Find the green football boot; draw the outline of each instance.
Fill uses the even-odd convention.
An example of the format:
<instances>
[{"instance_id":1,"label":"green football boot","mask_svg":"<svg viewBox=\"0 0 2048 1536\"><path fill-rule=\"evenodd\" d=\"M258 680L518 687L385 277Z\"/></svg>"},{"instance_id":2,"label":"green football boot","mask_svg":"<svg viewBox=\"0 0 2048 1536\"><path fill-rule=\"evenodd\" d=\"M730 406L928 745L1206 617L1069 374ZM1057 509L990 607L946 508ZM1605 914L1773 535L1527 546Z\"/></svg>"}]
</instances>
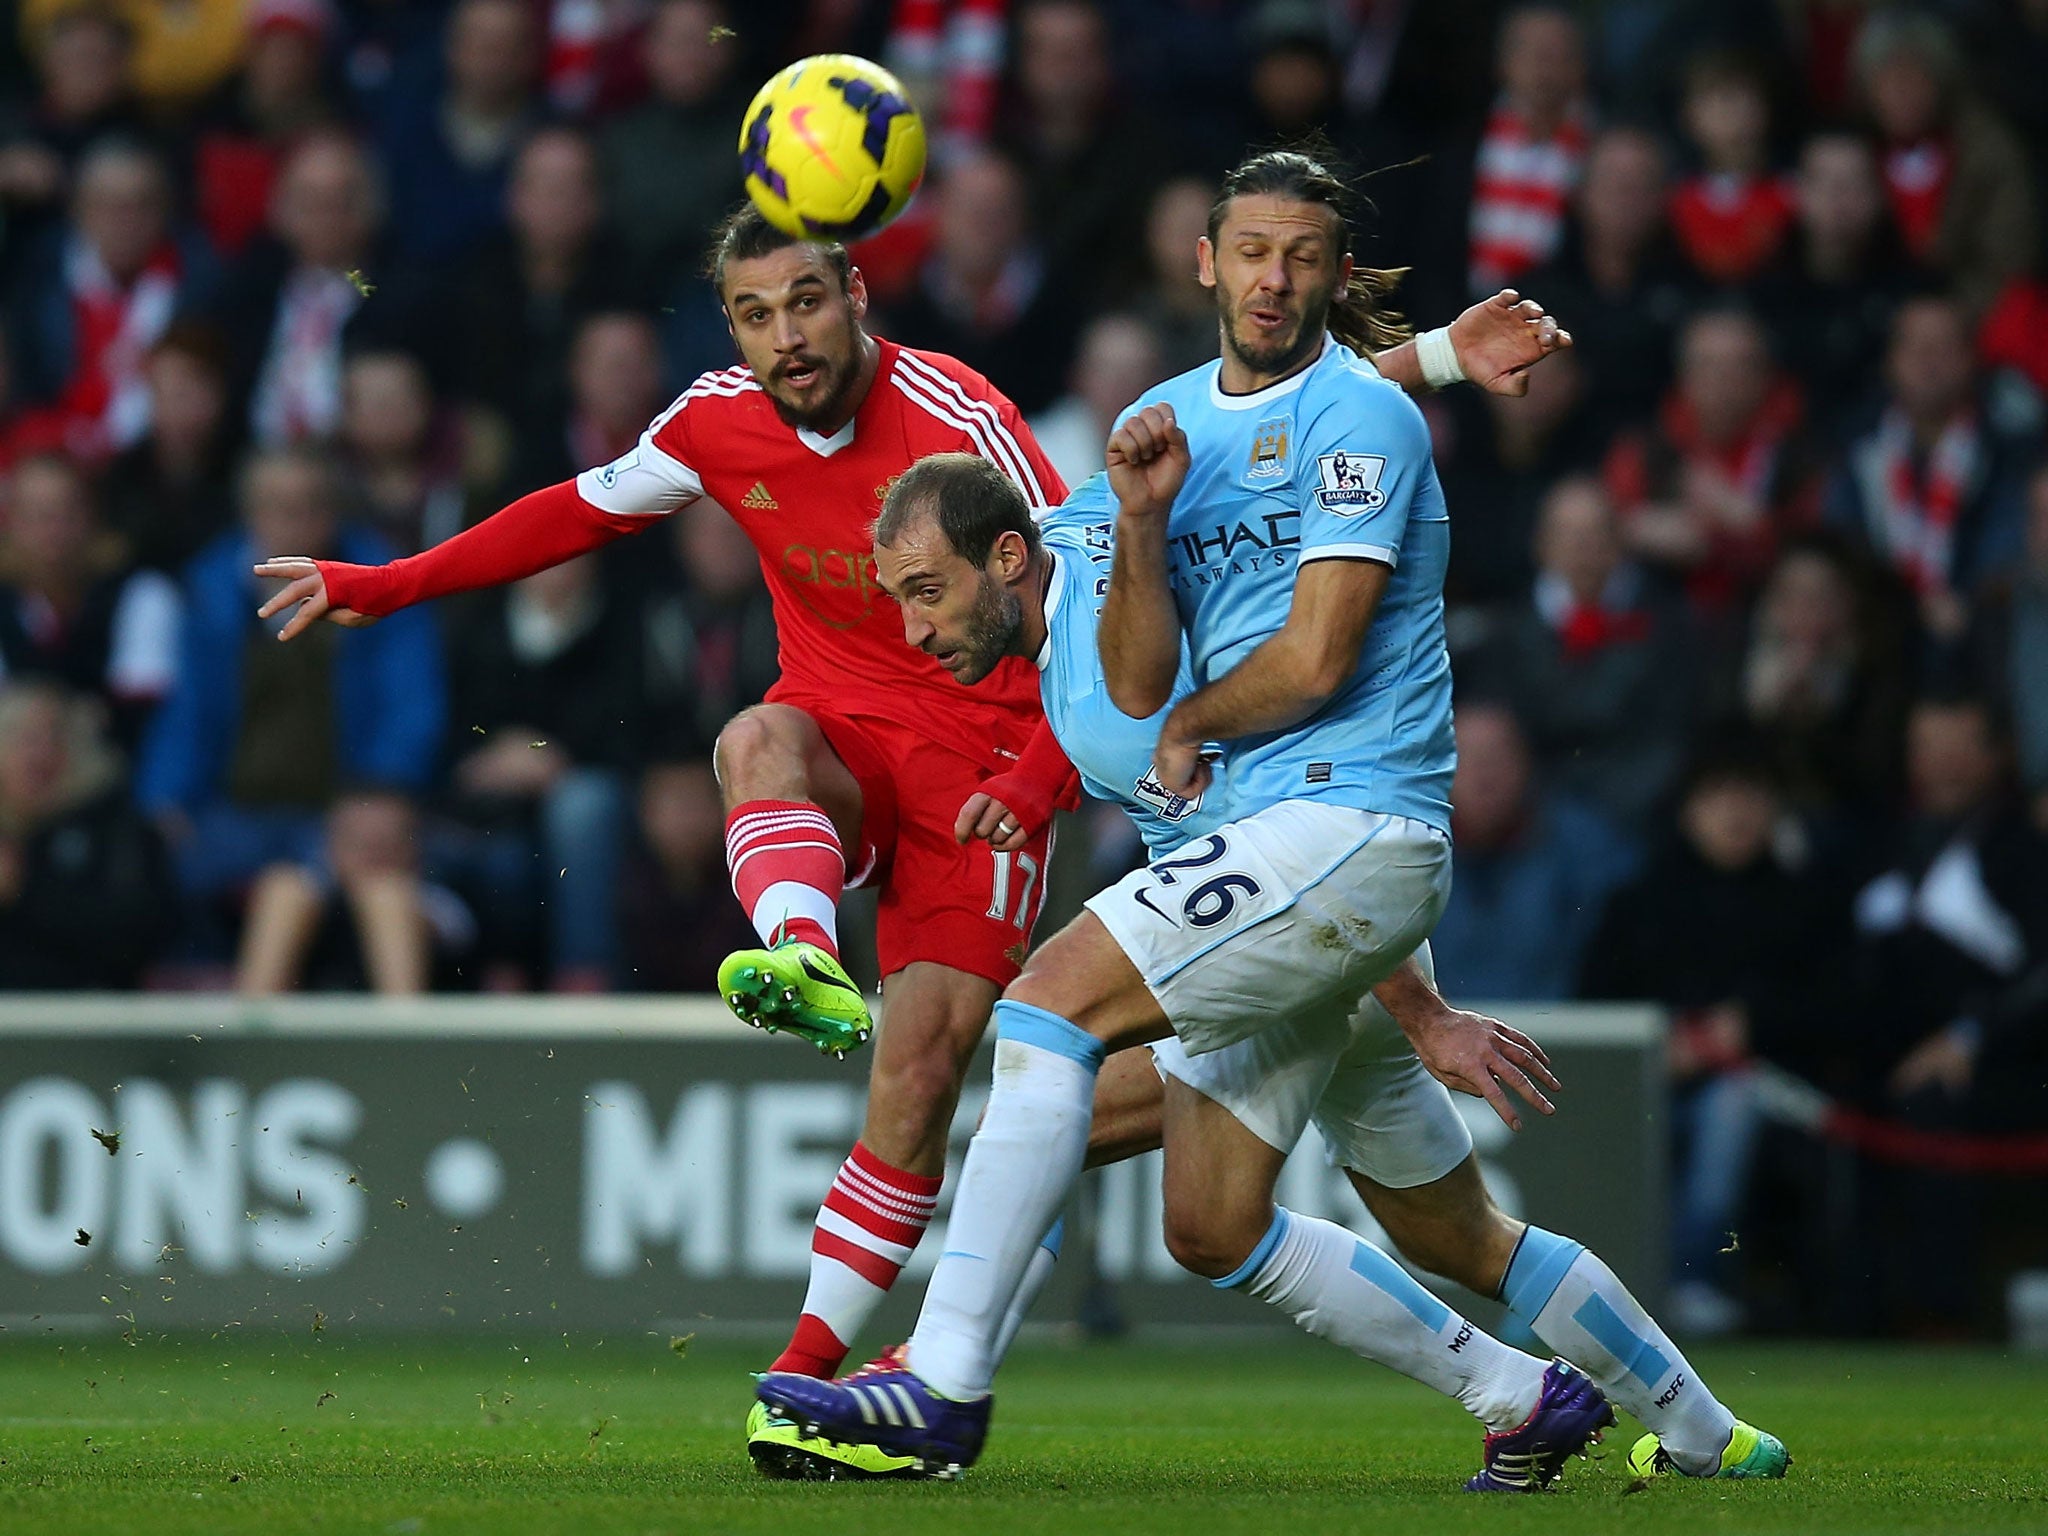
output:
<instances>
[{"instance_id":1,"label":"green football boot","mask_svg":"<svg viewBox=\"0 0 2048 1536\"><path fill-rule=\"evenodd\" d=\"M756 1401L747 1419L748 1452L758 1473L777 1480L826 1481L875 1480L880 1479L919 1480L928 1477L917 1458L892 1455L870 1445L852 1444L802 1436L796 1424Z\"/></svg>"},{"instance_id":2,"label":"green football boot","mask_svg":"<svg viewBox=\"0 0 2048 1536\"><path fill-rule=\"evenodd\" d=\"M784 936L767 948L739 950L728 956L719 969L718 988L734 1015L744 1022L771 1032L791 1032L812 1043L821 1051L839 1057L869 1041L874 1027L864 996L836 958L817 945Z\"/></svg>"},{"instance_id":3,"label":"green football boot","mask_svg":"<svg viewBox=\"0 0 2048 1536\"><path fill-rule=\"evenodd\" d=\"M1735 1424L1729 1443L1722 1451L1718 1467L1711 1475L1716 1478L1735 1479L1759 1478L1778 1479L1785 1476L1792 1459L1784 1444L1774 1436L1738 1420ZM1657 1435L1650 1433L1641 1437L1630 1451L1629 1466L1635 1474L1644 1478L1681 1471L1663 1448Z\"/></svg>"}]
</instances>

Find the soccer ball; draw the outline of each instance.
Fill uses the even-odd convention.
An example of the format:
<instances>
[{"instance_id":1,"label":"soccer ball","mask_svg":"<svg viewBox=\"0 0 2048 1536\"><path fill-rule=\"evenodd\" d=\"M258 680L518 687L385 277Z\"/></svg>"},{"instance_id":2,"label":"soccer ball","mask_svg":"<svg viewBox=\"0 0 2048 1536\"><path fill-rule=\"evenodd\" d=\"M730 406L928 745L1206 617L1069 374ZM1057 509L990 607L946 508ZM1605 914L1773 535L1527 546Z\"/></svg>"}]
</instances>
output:
<instances>
[{"instance_id":1,"label":"soccer ball","mask_svg":"<svg viewBox=\"0 0 2048 1536\"><path fill-rule=\"evenodd\" d=\"M826 54L801 59L778 72L758 91L743 119L738 150L749 198L773 225L800 238L855 240L877 232L903 211L922 180L926 157L925 129L898 79L877 65L852 55Z\"/></svg>"}]
</instances>

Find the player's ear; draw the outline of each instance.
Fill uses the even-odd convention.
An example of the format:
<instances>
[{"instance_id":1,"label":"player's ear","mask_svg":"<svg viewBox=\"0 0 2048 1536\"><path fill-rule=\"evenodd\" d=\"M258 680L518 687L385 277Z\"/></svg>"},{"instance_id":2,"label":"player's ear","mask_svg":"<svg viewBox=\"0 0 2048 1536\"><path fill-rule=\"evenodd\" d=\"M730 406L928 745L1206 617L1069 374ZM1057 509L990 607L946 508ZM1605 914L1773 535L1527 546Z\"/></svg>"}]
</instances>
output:
<instances>
[{"instance_id":1,"label":"player's ear","mask_svg":"<svg viewBox=\"0 0 2048 1536\"><path fill-rule=\"evenodd\" d=\"M851 308L856 319L864 319L868 308L868 292L865 285L864 277L859 267L855 266L850 268L847 280L847 291Z\"/></svg>"},{"instance_id":2,"label":"player's ear","mask_svg":"<svg viewBox=\"0 0 2048 1536\"><path fill-rule=\"evenodd\" d=\"M1021 580L1029 566L1029 548L1022 535L1014 531L1005 531L998 535L993 551L996 573L1007 584Z\"/></svg>"},{"instance_id":3,"label":"player's ear","mask_svg":"<svg viewBox=\"0 0 2048 1536\"><path fill-rule=\"evenodd\" d=\"M1214 245L1207 235L1198 238L1197 251L1197 280L1205 287L1214 288L1216 284Z\"/></svg>"}]
</instances>

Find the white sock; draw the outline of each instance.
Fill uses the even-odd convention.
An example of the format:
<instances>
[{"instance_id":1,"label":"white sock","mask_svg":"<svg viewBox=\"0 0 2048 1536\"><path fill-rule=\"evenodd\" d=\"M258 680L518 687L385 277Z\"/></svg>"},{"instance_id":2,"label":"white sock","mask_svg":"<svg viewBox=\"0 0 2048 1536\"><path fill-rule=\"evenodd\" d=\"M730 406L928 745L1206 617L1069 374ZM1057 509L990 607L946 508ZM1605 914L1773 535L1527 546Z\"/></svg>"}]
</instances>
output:
<instances>
[{"instance_id":1,"label":"white sock","mask_svg":"<svg viewBox=\"0 0 2048 1536\"><path fill-rule=\"evenodd\" d=\"M1063 1219L1055 1221L1030 1258L1029 1265L998 1331L994 1352L994 1362L998 1368L1006 1357L1024 1321L1053 1272L1063 1239Z\"/></svg>"},{"instance_id":2,"label":"white sock","mask_svg":"<svg viewBox=\"0 0 2048 1536\"><path fill-rule=\"evenodd\" d=\"M1613 1399L1655 1433L1680 1470L1693 1475L1712 1475L1733 1433L1734 1417L1713 1395L1683 1354L1600 1258L1575 1241L1533 1226L1527 1228L1505 1275L1500 1296L1512 1312L1550 1347L1586 1371Z\"/></svg>"},{"instance_id":3,"label":"white sock","mask_svg":"<svg viewBox=\"0 0 2048 1536\"><path fill-rule=\"evenodd\" d=\"M1306 1331L1382 1363L1459 1401L1491 1431L1510 1429L1526 1420L1537 1404L1547 1363L1508 1347L1444 1305L1386 1253L1342 1226L1279 1209L1265 1239L1238 1271L1213 1283L1220 1288L1239 1288L1278 1307Z\"/></svg>"},{"instance_id":4,"label":"white sock","mask_svg":"<svg viewBox=\"0 0 2048 1536\"><path fill-rule=\"evenodd\" d=\"M997 1039L992 1089L981 1125L970 1143L949 1221L945 1250L934 1271L908 1351L909 1366L940 1395L971 1401L987 1393L994 1370L997 1336L1047 1230L1064 1204L1083 1168L1090 1127L1096 1074L1104 1053L1101 1043L1064 1018L1030 1005L1004 1000L995 1009Z\"/></svg>"}]
</instances>

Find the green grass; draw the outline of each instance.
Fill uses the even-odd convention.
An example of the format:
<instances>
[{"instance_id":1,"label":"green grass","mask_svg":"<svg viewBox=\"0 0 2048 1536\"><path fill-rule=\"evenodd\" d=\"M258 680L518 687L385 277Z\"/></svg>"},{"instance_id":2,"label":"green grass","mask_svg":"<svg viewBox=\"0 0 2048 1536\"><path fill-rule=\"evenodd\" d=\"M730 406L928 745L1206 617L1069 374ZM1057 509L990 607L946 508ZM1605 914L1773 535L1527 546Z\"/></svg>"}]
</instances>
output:
<instances>
[{"instance_id":1,"label":"green grass","mask_svg":"<svg viewBox=\"0 0 2048 1536\"><path fill-rule=\"evenodd\" d=\"M1797 1460L1781 1485L1660 1482L1631 1496L1624 1456L1635 1426L1612 1432L1604 1463L1574 1463L1562 1490L1544 1498L1475 1499L1456 1490L1475 1465L1479 1436L1459 1411L1416 1386L1303 1339L1022 1349L1005 1374L990 1453L961 1485L786 1485L757 1481L740 1451L738 1429L757 1352L699 1345L678 1357L664 1338L358 1344L322 1337L0 1342L0 1533L74 1536L334 1532L612 1536L697 1532L980 1536L1008 1532L1204 1535L1217 1530L1424 1536L1438 1532L1925 1532L2048 1531L2040 1363L1982 1353L1745 1346L1703 1352L1696 1362L1738 1411L1783 1435Z\"/></svg>"}]
</instances>

